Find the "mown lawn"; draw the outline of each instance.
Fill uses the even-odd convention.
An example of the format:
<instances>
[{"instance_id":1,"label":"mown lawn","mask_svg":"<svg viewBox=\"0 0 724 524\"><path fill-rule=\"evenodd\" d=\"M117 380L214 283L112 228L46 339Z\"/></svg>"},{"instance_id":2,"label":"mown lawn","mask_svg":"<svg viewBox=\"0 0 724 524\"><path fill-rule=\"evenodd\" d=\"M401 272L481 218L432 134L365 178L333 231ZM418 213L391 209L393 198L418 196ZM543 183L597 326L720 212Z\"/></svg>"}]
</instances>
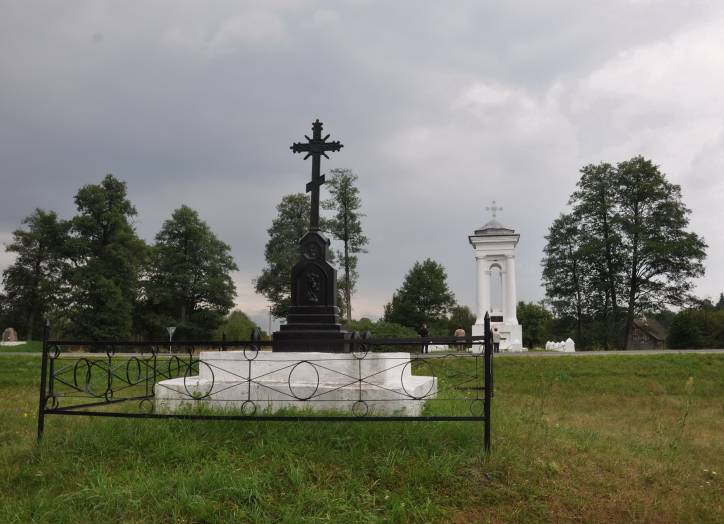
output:
<instances>
[{"instance_id":1,"label":"mown lawn","mask_svg":"<svg viewBox=\"0 0 724 524\"><path fill-rule=\"evenodd\" d=\"M434 522L561 522L724 522L724 355L687 355L615 356L497 359L492 456L482 454L482 427L475 423L261 423L109 420L48 416L44 443L34 443L40 358L3 356L0 360L0 522Z\"/></svg>"}]
</instances>

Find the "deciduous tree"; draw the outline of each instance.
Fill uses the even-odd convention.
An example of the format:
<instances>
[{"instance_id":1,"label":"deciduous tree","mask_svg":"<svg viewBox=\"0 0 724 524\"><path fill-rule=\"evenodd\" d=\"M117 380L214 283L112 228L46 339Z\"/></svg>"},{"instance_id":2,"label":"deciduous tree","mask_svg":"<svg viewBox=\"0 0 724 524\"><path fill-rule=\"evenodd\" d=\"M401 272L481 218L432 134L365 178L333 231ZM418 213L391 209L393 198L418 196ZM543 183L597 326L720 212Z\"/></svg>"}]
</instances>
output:
<instances>
[{"instance_id":1,"label":"deciduous tree","mask_svg":"<svg viewBox=\"0 0 724 524\"><path fill-rule=\"evenodd\" d=\"M620 347L621 343L619 303L622 283L621 274L623 263L619 249L621 238L617 201L617 193L620 183L618 170L609 163L601 163L597 165L587 165L582 168L576 191L571 196L570 202L581 236L587 240L581 243L581 256L589 263L589 286L595 289L595 295L602 304L596 308L596 314L602 322L603 346L608 349L609 338L613 338L616 347Z\"/></svg>"},{"instance_id":2,"label":"deciduous tree","mask_svg":"<svg viewBox=\"0 0 724 524\"><path fill-rule=\"evenodd\" d=\"M656 165L640 155L613 167L609 163L583 167L579 184L570 201L574 211L556 219L550 228L543 263L543 279L548 299L559 316L575 316L577 324L577 343L585 346L583 322L596 344L607 348L612 337L617 347L625 347L629 339L635 316L643 312L655 313L669 306L681 306L688 302L692 285L692 279L702 275L706 244L696 233L687 231L689 210L683 204L679 186L670 183Z\"/></svg>"},{"instance_id":3,"label":"deciduous tree","mask_svg":"<svg viewBox=\"0 0 724 524\"><path fill-rule=\"evenodd\" d=\"M365 216L360 213L361 203L358 188L354 185L358 177L350 169L334 169L330 171L331 177L326 183L332 197L323 203L325 209L334 210L333 217L325 221L325 228L331 235L342 243L342 249L337 252L337 256L342 268L342 273L338 287L343 295L345 319L350 320L352 316L352 305L351 298L354 292L358 278L357 265L359 253L364 253L368 240L363 233L360 217Z\"/></svg>"},{"instance_id":4,"label":"deciduous tree","mask_svg":"<svg viewBox=\"0 0 724 524\"><path fill-rule=\"evenodd\" d=\"M547 243L544 249L543 270L542 277L547 297L558 317L570 317L575 319L576 329L576 339L580 344L583 339L583 320L586 295L585 274L585 263L581 251L582 238L579 224L576 217L570 214L561 214L552 224L546 237Z\"/></svg>"},{"instance_id":5,"label":"deciduous tree","mask_svg":"<svg viewBox=\"0 0 724 524\"><path fill-rule=\"evenodd\" d=\"M523 333L523 342L525 347L530 348L542 347L550 338L550 332L553 315L541 304L537 304L532 302L528 303L521 301L517 303L517 318L520 324L524 326Z\"/></svg>"},{"instance_id":6,"label":"deciduous tree","mask_svg":"<svg viewBox=\"0 0 724 524\"><path fill-rule=\"evenodd\" d=\"M299 256L299 241L308 229L311 206L309 197L301 193L284 196L277 208L277 215L268 231L269 239L265 247L265 258L266 264L261 273L253 282L256 292L265 296L272 305L272 314L276 317L285 317L290 304L291 284L291 271Z\"/></svg>"},{"instance_id":7,"label":"deciduous tree","mask_svg":"<svg viewBox=\"0 0 724 524\"><path fill-rule=\"evenodd\" d=\"M230 247L216 236L194 209L184 205L174 211L170 219L164 222L151 252L149 269L145 286L145 299L155 319L154 335L162 334L165 326L177 326L176 338L209 338L224 320L225 316L233 306L236 292L231 272L238 269L230 253Z\"/></svg>"},{"instance_id":8,"label":"deciduous tree","mask_svg":"<svg viewBox=\"0 0 724 524\"><path fill-rule=\"evenodd\" d=\"M15 260L3 273L3 284L5 292L6 316L16 321L21 334L28 340L38 336L42 329L43 319L58 308L67 289L65 278L67 271L67 246L69 223L58 218L55 212L36 209L32 214L23 220L23 228L14 231L11 243L7 245L6 251L17 254Z\"/></svg>"},{"instance_id":9,"label":"deciduous tree","mask_svg":"<svg viewBox=\"0 0 724 524\"><path fill-rule=\"evenodd\" d=\"M462 305L456 305L451 308L448 323L448 331L447 335L453 334L455 330L461 327L465 330L467 336L472 335L472 326L476 321L476 316L468 306Z\"/></svg>"},{"instance_id":10,"label":"deciduous tree","mask_svg":"<svg viewBox=\"0 0 724 524\"><path fill-rule=\"evenodd\" d=\"M227 340L249 340L252 332L256 328L260 329L258 325L243 312L239 310L234 310L226 316L223 322L217 330L217 338L221 338L223 334ZM262 330L262 337L266 338L268 335Z\"/></svg>"},{"instance_id":11,"label":"deciduous tree","mask_svg":"<svg viewBox=\"0 0 724 524\"><path fill-rule=\"evenodd\" d=\"M689 210L682 203L680 187L668 182L657 166L649 160L639 156L618 164L619 180L618 201L622 235L622 249L625 253L625 282L627 303L625 341L628 342L635 315L645 309L659 309L668 305L683 305L688 298L693 285L692 279L703 275L706 243L695 233L687 231Z\"/></svg>"},{"instance_id":12,"label":"deciduous tree","mask_svg":"<svg viewBox=\"0 0 724 524\"><path fill-rule=\"evenodd\" d=\"M455 303L454 295L448 288L446 271L442 265L428 258L422 262L416 262L407 274L402 285L393 295L391 302L385 305L384 321L397 323L412 328L418 328L422 323L447 322L446 316L449 310Z\"/></svg>"}]
</instances>

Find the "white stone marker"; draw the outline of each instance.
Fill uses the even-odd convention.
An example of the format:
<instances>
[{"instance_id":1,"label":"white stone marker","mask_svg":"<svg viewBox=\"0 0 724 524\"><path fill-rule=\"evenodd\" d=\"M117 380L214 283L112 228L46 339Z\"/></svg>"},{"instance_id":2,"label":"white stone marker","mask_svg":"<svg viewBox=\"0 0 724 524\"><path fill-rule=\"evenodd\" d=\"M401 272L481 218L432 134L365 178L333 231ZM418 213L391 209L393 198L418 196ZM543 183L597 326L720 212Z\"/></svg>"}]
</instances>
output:
<instances>
[{"instance_id":1,"label":"white stone marker","mask_svg":"<svg viewBox=\"0 0 724 524\"><path fill-rule=\"evenodd\" d=\"M558 342L554 342L550 341L546 342L545 349L551 351L564 352L571 353L575 352L575 342L569 337L566 341Z\"/></svg>"}]
</instances>

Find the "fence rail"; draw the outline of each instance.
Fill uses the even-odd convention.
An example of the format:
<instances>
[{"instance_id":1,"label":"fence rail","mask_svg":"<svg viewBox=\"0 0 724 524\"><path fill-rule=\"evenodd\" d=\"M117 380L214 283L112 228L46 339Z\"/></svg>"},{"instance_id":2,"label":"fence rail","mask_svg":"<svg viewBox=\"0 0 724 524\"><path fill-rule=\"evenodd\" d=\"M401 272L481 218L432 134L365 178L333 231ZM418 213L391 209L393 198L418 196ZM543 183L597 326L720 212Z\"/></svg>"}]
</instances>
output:
<instances>
[{"instance_id":1,"label":"fence rail","mask_svg":"<svg viewBox=\"0 0 724 524\"><path fill-rule=\"evenodd\" d=\"M313 351L317 344L329 345L331 341L305 341L307 352L286 353L269 351L273 342L260 340L258 336L246 341L196 341L158 342L49 340L47 325L44 331L38 418L38 440L44 435L46 416L52 415L146 419L171 419L316 422L413 421L474 421L484 423L483 441L486 452L491 448L491 406L493 394L493 349L489 318L486 315L484 335L477 337L437 337L408 339L378 338L356 334L340 344L339 353L319 353ZM449 345L451 352L436 354L420 353L425 345ZM91 352L77 352L85 346Z\"/></svg>"}]
</instances>

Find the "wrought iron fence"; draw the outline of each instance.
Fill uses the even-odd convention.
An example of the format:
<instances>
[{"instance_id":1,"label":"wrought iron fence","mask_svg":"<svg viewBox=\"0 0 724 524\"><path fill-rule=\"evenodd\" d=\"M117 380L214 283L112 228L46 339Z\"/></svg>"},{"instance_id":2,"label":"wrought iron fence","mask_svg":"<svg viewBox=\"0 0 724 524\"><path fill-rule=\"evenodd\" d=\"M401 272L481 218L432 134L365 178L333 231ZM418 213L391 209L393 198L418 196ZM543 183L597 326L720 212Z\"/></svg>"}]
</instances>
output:
<instances>
[{"instance_id":1,"label":"wrought iron fence","mask_svg":"<svg viewBox=\"0 0 724 524\"><path fill-rule=\"evenodd\" d=\"M422 339L387 339L355 334L335 353L314 353L316 341L306 341L308 353L269 352L273 343L255 338L245 341L173 342L101 342L49 340L47 327L44 333L38 420L38 439L43 436L46 415L167 419L270 421L465 421L482 422L484 449L489 452L491 440L491 405L493 393L493 349L489 318L485 317L485 335L477 337L433 337ZM420 353L426 345L449 345L450 352L435 354Z\"/></svg>"}]
</instances>

